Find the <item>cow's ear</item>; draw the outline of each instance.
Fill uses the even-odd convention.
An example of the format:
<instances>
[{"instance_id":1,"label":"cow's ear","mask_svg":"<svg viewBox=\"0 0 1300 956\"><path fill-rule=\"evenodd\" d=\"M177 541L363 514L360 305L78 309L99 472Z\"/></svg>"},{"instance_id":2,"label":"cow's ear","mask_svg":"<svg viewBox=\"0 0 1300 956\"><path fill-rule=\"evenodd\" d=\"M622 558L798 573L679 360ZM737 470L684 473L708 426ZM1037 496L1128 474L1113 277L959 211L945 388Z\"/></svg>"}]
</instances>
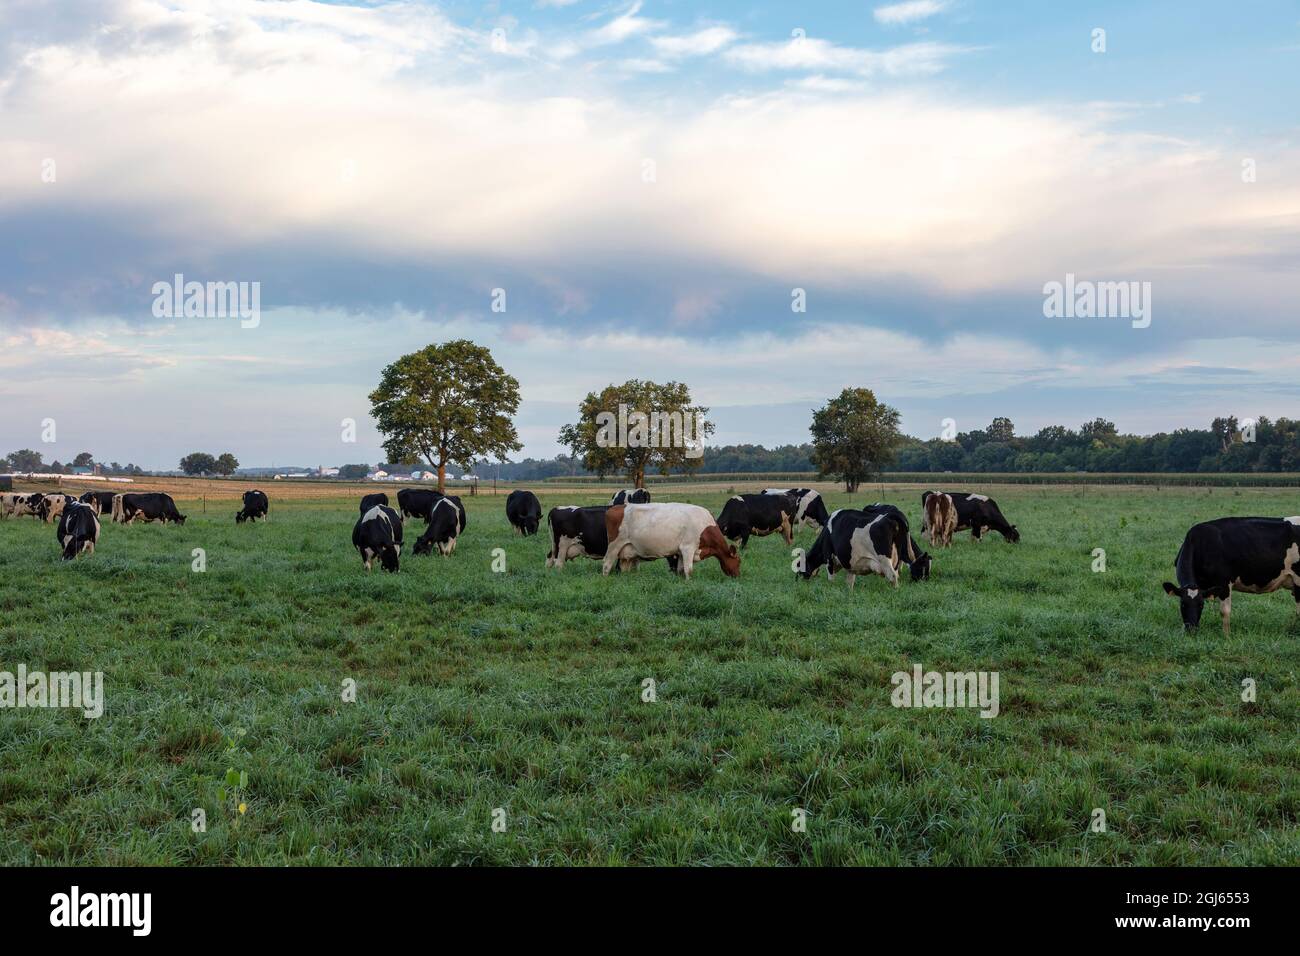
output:
<instances>
[{"instance_id":1,"label":"cow's ear","mask_svg":"<svg viewBox=\"0 0 1300 956\"><path fill-rule=\"evenodd\" d=\"M738 557L738 551L736 545L730 545L729 552L732 557Z\"/></svg>"},{"instance_id":2,"label":"cow's ear","mask_svg":"<svg viewBox=\"0 0 1300 956\"><path fill-rule=\"evenodd\" d=\"M1167 581L1163 583L1163 588L1168 595L1175 595L1180 597L1184 596L1184 592L1182 588L1177 587L1172 583Z\"/></svg>"}]
</instances>

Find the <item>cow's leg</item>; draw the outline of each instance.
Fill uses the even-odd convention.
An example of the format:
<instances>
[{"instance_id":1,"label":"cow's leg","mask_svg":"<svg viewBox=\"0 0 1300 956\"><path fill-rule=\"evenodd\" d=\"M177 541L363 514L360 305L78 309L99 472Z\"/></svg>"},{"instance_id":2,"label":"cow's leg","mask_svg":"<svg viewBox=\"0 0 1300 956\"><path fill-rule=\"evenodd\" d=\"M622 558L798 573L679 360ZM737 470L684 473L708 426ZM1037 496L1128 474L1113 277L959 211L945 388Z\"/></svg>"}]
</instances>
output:
<instances>
[{"instance_id":1,"label":"cow's leg","mask_svg":"<svg viewBox=\"0 0 1300 956\"><path fill-rule=\"evenodd\" d=\"M856 582L856 576L854 572L846 570L847 590L853 590Z\"/></svg>"},{"instance_id":2,"label":"cow's leg","mask_svg":"<svg viewBox=\"0 0 1300 956\"><path fill-rule=\"evenodd\" d=\"M620 563L620 569L622 569L621 558L621 553L625 545L629 543L627 539L620 534L609 546L602 564L602 575L606 576L610 574L616 562Z\"/></svg>"},{"instance_id":3,"label":"cow's leg","mask_svg":"<svg viewBox=\"0 0 1300 956\"><path fill-rule=\"evenodd\" d=\"M1300 585L1297 585L1293 590L1293 596L1295 597L1297 614L1300 615Z\"/></svg>"},{"instance_id":4,"label":"cow's leg","mask_svg":"<svg viewBox=\"0 0 1300 956\"><path fill-rule=\"evenodd\" d=\"M680 556L679 573L688 580L690 579L695 552L695 548L690 545L685 545L680 550Z\"/></svg>"},{"instance_id":5,"label":"cow's leg","mask_svg":"<svg viewBox=\"0 0 1300 956\"><path fill-rule=\"evenodd\" d=\"M1220 611L1221 615L1223 632L1224 636L1228 638L1230 631L1231 597L1231 591L1228 596L1221 601Z\"/></svg>"}]
</instances>

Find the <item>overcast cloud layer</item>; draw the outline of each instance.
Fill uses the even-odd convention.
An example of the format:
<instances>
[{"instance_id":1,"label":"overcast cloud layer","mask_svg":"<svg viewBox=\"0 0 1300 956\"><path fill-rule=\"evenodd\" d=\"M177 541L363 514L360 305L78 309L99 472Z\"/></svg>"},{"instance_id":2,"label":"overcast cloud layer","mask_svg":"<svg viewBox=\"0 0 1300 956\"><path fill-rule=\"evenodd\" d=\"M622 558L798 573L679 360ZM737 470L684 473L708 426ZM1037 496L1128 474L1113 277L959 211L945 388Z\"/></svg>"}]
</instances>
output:
<instances>
[{"instance_id":1,"label":"overcast cloud layer","mask_svg":"<svg viewBox=\"0 0 1300 956\"><path fill-rule=\"evenodd\" d=\"M1292 4L1260 4L1249 16L1157 4L1141 15L1104 3L1084 13L979 0L868 5L848 16L842 3L799 13L724 4L515 4L477 13L413 1L358 5L291 0L80 0L58 4L7 0L0 14L0 453L25 445L66 461L78 451L165 468L192 449L234 450L245 464L371 462L381 457L364 402L382 366L403 352L457 334L484 343L522 384L525 455L556 454L555 433L587 391L631 376L684 380L716 413L720 443L805 441L809 410L845 385L866 385L903 410L906 429L929 438L947 416L970 428L1007 413L1022 430L1104 414L1134 432L1204 424L1216 413L1297 415L1300 359L1300 145L1290 96L1300 75L1300 16ZM178 273L189 279L261 282L262 322L154 317L151 285ZM1152 321L1044 318L1043 284L1066 277L1152 283ZM339 444L342 417L362 423L357 446ZM42 419L59 421L58 445L39 445ZM1095 26L1107 28L1107 52L1090 49ZM493 288L506 290L506 313L491 312ZM792 289L805 290L807 312L791 311Z\"/></svg>"}]
</instances>

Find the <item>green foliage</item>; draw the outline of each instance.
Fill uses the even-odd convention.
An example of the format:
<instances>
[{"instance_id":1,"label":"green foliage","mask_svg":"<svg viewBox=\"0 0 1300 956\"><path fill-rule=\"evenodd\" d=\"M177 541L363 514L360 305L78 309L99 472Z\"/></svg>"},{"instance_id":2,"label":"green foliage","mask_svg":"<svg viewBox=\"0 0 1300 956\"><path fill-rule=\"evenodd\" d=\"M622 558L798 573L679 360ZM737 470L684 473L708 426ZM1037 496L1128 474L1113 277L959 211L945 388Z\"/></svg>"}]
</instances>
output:
<instances>
[{"instance_id":1,"label":"green foliage","mask_svg":"<svg viewBox=\"0 0 1300 956\"><path fill-rule=\"evenodd\" d=\"M227 476L233 475L239 466L239 461L232 453L226 452L221 455L215 460L214 466L214 470L218 475Z\"/></svg>"},{"instance_id":2,"label":"green foliage","mask_svg":"<svg viewBox=\"0 0 1300 956\"><path fill-rule=\"evenodd\" d=\"M201 452L195 452L187 455L180 460L179 467L186 475L195 476L214 474L217 469L217 460L213 455Z\"/></svg>"},{"instance_id":3,"label":"green foliage","mask_svg":"<svg viewBox=\"0 0 1300 956\"><path fill-rule=\"evenodd\" d=\"M443 490L447 464L466 464L483 455L504 458L507 453L523 448L511 419L518 409L520 398L518 382L496 363L489 350L464 339L429 346L398 359L383 370L378 387L370 394L371 414L385 438L384 447L390 461L422 460L437 469L439 490Z\"/></svg>"},{"instance_id":4,"label":"green foliage","mask_svg":"<svg viewBox=\"0 0 1300 956\"><path fill-rule=\"evenodd\" d=\"M45 469L41 453L28 449L22 449L11 453L6 458L6 463L9 470L20 472L39 472Z\"/></svg>"},{"instance_id":5,"label":"green foliage","mask_svg":"<svg viewBox=\"0 0 1300 956\"><path fill-rule=\"evenodd\" d=\"M854 493L862 482L877 474L893 459L894 451L904 438L898 430L899 414L897 410L878 401L870 389L849 388L815 412L810 430L813 437L813 461L822 476L831 476L845 483L847 491Z\"/></svg>"},{"instance_id":6,"label":"green foliage","mask_svg":"<svg viewBox=\"0 0 1300 956\"><path fill-rule=\"evenodd\" d=\"M704 458L691 455L681 438L690 438L700 442L714 431L714 425L705 418L709 408L691 404L690 390L685 384L674 382L663 384L634 379L619 385L611 384L599 393L589 393L580 405L578 422L561 427L559 443L570 448L574 458L579 459L586 470L599 476L624 475L637 487L643 486L646 473L653 470L664 476L674 472L690 474L698 470ZM667 429L659 428L650 442L635 440L625 441L619 434L610 442L609 415L618 420L621 405L630 424L633 415L661 416L660 421L673 420L676 434L670 435ZM696 430L697 418L702 424Z\"/></svg>"}]
</instances>

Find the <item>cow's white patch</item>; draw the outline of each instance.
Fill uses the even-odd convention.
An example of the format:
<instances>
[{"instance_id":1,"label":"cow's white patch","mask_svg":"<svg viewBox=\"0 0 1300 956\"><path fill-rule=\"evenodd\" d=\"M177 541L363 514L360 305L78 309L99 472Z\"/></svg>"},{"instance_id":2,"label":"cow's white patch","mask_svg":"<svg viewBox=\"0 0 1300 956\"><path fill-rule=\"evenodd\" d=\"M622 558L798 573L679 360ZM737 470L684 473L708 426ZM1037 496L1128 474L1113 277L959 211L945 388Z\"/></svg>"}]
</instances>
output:
<instances>
[{"instance_id":1,"label":"cow's white patch","mask_svg":"<svg viewBox=\"0 0 1300 956\"><path fill-rule=\"evenodd\" d=\"M968 499L979 501L986 502L990 499L987 495L972 493L968 495Z\"/></svg>"},{"instance_id":2,"label":"cow's white patch","mask_svg":"<svg viewBox=\"0 0 1300 956\"><path fill-rule=\"evenodd\" d=\"M1294 525L1300 526L1300 516L1291 516L1284 519L1286 521Z\"/></svg>"}]
</instances>

